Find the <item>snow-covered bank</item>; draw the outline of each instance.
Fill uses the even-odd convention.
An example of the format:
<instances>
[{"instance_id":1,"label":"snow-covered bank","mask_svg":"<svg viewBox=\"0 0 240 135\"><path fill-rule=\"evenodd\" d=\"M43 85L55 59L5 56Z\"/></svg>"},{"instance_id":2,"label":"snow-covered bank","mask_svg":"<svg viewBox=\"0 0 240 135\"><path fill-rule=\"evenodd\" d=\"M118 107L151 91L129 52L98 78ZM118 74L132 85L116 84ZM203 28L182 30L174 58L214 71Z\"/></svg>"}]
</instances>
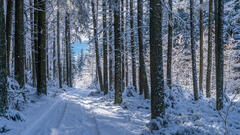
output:
<instances>
[{"instance_id":1,"label":"snow-covered bank","mask_svg":"<svg viewBox=\"0 0 240 135\"><path fill-rule=\"evenodd\" d=\"M197 101L193 101L193 92L187 89L185 90L179 86L174 86L172 91L167 90L166 94L168 98L167 99L167 104L166 115L164 119L160 119L160 118L156 121L151 121L148 125L149 129L156 129L151 132L157 135L161 134L168 135L172 134L181 135L221 135L225 134L230 135L240 135L240 97L238 93L235 97L233 101L233 95L229 95L226 97L231 97L231 99L225 99L224 109L220 111L216 111L216 105L215 98L208 98L202 97ZM225 118L226 120L226 126L225 123Z\"/></svg>"}]
</instances>

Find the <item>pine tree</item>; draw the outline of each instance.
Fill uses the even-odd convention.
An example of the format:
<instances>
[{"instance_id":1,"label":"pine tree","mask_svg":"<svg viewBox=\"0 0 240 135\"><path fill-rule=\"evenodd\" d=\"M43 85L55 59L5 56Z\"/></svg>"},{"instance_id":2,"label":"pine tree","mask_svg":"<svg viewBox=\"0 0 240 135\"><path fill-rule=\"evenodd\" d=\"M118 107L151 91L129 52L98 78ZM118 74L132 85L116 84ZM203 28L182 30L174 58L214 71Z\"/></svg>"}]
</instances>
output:
<instances>
[{"instance_id":1,"label":"pine tree","mask_svg":"<svg viewBox=\"0 0 240 135\"><path fill-rule=\"evenodd\" d=\"M172 71L171 72L172 68L172 41L173 29L173 25L172 27L173 23L172 14L171 12L167 13L169 14L168 17L169 17L168 24L168 46L167 61L167 84L170 89L172 88L172 73L171 75ZM172 11L172 0L170 0L168 1L170 10Z\"/></svg>"},{"instance_id":2,"label":"pine tree","mask_svg":"<svg viewBox=\"0 0 240 135\"><path fill-rule=\"evenodd\" d=\"M92 11L93 20L94 34L94 41L95 45L96 61L97 74L99 82L100 90L103 90L102 76L102 72L100 63L98 43L97 26L97 19L95 11L95 7L94 0L91 1Z\"/></svg>"},{"instance_id":3,"label":"pine tree","mask_svg":"<svg viewBox=\"0 0 240 135\"><path fill-rule=\"evenodd\" d=\"M60 6L59 8L59 3L57 0L57 9L58 7L57 12L57 52L58 66L58 74L59 84L59 88L62 88L62 69L60 56L61 56L60 40L60 17L59 13L60 15L59 10Z\"/></svg>"},{"instance_id":4,"label":"pine tree","mask_svg":"<svg viewBox=\"0 0 240 135\"><path fill-rule=\"evenodd\" d=\"M107 11L106 11L107 9L106 0L101 1L103 2L102 6L103 10L103 58L104 56L103 63L103 88L104 94L107 94L108 92L108 58L107 56L108 52L107 47L108 49L107 34Z\"/></svg>"},{"instance_id":5,"label":"pine tree","mask_svg":"<svg viewBox=\"0 0 240 135\"><path fill-rule=\"evenodd\" d=\"M6 31L7 47L7 72L9 76L10 74L10 52L12 37L11 39L12 35L12 22L13 6L13 1L11 0L7 0L7 9L6 24Z\"/></svg>"},{"instance_id":6,"label":"pine tree","mask_svg":"<svg viewBox=\"0 0 240 135\"><path fill-rule=\"evenodd\" d=\"M0 53L1 51L0 56L0 114L1 114L5 113L8 108L7 91L7 74L6 55L7 51L5 34L5 24L4 7L4 1L2 0L0 0Z\"/></svg>"},{"instance_id":7,"label":"pine tree","mask_svg":"<svg viewBox=\"0 0 240 135\"><path fill-rule=\"evenodd\" d=\"M200 64L199 68L200 66L199 77L199 90L202 91L203 91L203 11L201 7L200 10L200 20L199 18L200 26ZM202 7L203 1L203 0L200 0L200 4Z\"/></svg>"},{"instance_id":8,"label":"pine tree","mask_svg":"<svg viewBox=\"0 0 240 135\"><path fill-rule=\"evenodd\" d=\"M135 50L135 42L134 37L135 39L134 34L134 23L133 8L133 0L130 0L130 19L131 35L131 53L132 57L131 55L132 59L132 82L135 90L137 89L136 82L136 65Z\"/></svg>"},{"instance_id":9,"label":"pine tree","mask_svg":"<svg viewBox=\"0 0 240 135\"><path fill-rule=\"evenodd\" d=\"M125 32L126 30L125 35L125 46L126 44L125 49L125 66L126 72L125 74L126 82L125 81L126 88L129 84L129 77L128 73L129 75L128 66L128 54L129 50L128 43L129 45L128 38L129 35L127 31L130 29L128 29L129 27L129 2L130 1L126 0L126 7L125 5L126 9L126 15L125 24L126 22L125 27Z\"/></svg>"},{"instance_id":10,"label":"pine tree","mask_svg":"<svg viewBox=\"0 0 240 135\"><path fill-rule=\"evenodd\" d=\"M25 50L24 35L25 31L24 30L24 0L16 0L16 3L14 3L18 6L15 6L15 45L14 49L15 55L15 78L19 84L21 89L24 85L25 81L25 76L24 72L25 68Z\"/></svg>"},{"instance_id":11,"label":"pine tree","mask_svg":"<svg viewBox=\"0 0 240 135\"><path fill-rule=\"evenodd\" d=\"M143 41L143 0L138 0L138 36L139 44L138 42L139 46L139 61L140 65L139 70L139 81L140 81L139 86L140 96L144 91L144 95L145 99L149 98L149 92L148 87L147 76L145 66L144 54Z\"/></svg>"},{"instance_id":12,"label":"pine tree","mask_svg":"<svg viewBox=\"0 0 240 135\"><path fill-rule=\"evenodd\" d=\"M224 74L224 51L223 34L223 20L224 14L223 16L224 10L224 0L215 0L215 43L216 45L215 50L216 72L216 108L217 110L221 110L223 107L223 92Z\"/></svg>"},{"instance_id":13,"label":"pine tree","mask_svg":"<svg viewBox=\"0 0 240 135\"><path fill-rule=\"evenodd\" d=\"M212 21L213 17L213 0L209 0L209 13L208 28L208 60L207 71L206 86L206 95L207 97L211 97L211 91L210 93L211 85L211 80L212 74L211 76L212 70L212 42L213 44L212 37L212 31L213 25L212 27L213 23Z\"/></svg>"},{"instance_id":14,"label":"pine tree","mask_svg":"<svg viewBox=\"0 0 240 135\"><path fill-rule=\"evenodd\" d=\"M163 63L162 36L162 9L163 11L161 0L150 0L150 64L151 84L151 118L154 119L160 116L160 117L164 117L165 113L164 94L164 80Z\"/></svg>"},{"instance_id":15,"label":"pine tree","mask_svg":"<svg viewBox=\"0 0 240 135\"><path fill-rule=\"evenodd\" d=\"M37 50L38 56L36 68L37 68L37 89L38 95L44 94L47 95L46 72L47 72L46 69L46 1L44 0L38 0L38 5L39 9L38 14L38 45Z\"/></svg>"},{"instance_id":16,"label":"pine tree","mask_svg":"<svg viewBox=\"0 0 240 135\"><path fill-rule=\"evenodd\" d=\"M121 74L122 83L121 88L122 92L124 91L125 87L125 48L124 35L125 37L124 30L124 0L121 0L121 66L122 72L121 70L122 76Z\"/></svg>"},{"instance_id":17,"label":"pine tree","mask_svg":"<svg viewBox=\"0 0 240 135\"><path fill-rule=\"evenodd\" d=\"M191 29L190 27L191 44L192 61L192 70L193 82L194 100L198 100L198 92L197 77L196 61L196 46L194 36L194 14L193 16L194 11L193 6L194 8L194 0L190 0L190 25Z\"/></svg>"},{"instance_id":18,"label":"pine tree","mask_svg":"<svg viewBox=\"0 0 240 135\"><path fill-rule=\"evenodd\" d=\"M114 83L115 87L115 104L119 104L122 103L122 96L121 87L122 83L121 76L121 43L120 22L120 0L114 0L114 35L115 53L115 85Z\"/></svg>"},{"instance_id":19,"label":"pine tree","mask_svg":"<svg viewBox=\"0 0 240 135\"><path fill-rule=\"evenodd\" d=\"M109 2L109 25L110 25L109 28L109 33L108 31L109 37L109 46L108 44L109 49L108 53L109 57L108 55L109 63L109 84L110 88L108 89L113 90L113 57L114 59L113 52L113 29L112 25L113 21L112 6L112 2L110 0Z\"/></svg>"}]
</instances>

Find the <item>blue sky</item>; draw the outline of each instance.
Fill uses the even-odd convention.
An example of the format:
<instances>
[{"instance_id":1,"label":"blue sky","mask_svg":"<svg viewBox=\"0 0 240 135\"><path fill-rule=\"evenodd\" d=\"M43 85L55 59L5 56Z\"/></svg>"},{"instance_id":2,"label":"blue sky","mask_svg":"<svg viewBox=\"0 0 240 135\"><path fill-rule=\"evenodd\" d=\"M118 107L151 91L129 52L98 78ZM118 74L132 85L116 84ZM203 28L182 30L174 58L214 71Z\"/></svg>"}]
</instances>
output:
<instances>
[{"instance_id":1,"label":"blue sky","mask_svg":"<svg viewBox=\"0 0 240 135\"><path fill-rule=\"evenodd\" d=\"M74 53L74 55L76 55L80 53L83 48L83 51L86 51L88 48L88 42L86 41L82 41L84 42L76 42L72 44L72 50Z\"/></svg>"}]
</instances>

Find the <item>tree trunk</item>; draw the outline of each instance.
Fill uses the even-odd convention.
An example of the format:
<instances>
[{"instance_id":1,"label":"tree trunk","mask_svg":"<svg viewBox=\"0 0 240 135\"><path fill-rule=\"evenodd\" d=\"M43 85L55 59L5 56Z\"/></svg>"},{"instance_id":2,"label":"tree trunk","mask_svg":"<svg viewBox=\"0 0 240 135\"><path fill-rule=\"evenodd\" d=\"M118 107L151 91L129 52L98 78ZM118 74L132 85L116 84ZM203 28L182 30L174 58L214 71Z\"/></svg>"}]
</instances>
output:
<instances>
[{"instance_id":1,"label":"tree trunk","mask_svg":"<svg viewBox=\"0 0 240 135\"><path fill-rule=\"evenodd\" d=\"M25 76L24 72L25 66L25 52L24 35L25 31L24 30L24 0L16 0L15 13L15 45L14 49L15 53L15 78L19 84L20 88L23 88L25 81Z\"/></svg>"},{"instance_id":2,"label":"tree trunk","mask_svg":"<svg viewBox=\"0 0 240 135\"><path fill-rule=\"evenodd\" d=\"M122 72L121 77L122 83L121 87L121 91L123 92L125 88L125 55L124 57L125 53L125 48L124 35L125 37L124 30L124 0L121 0L121 36L120 34L121 42L121 70L122 68L121 74Z\"/></svg>"},{"instance_id":3,"label":"tree trunk","mask_svg":"<svg viewBox=\"0 0 240 135\"><path fill-rule=\"evenodd\" d=\"M60 24L59 9L59 2L57 2L57 8L58 6L57 13L57 50L58 64L58 73L59 77L58 75L59 81L59 88L62 88L62 72L61 61L60 57L61 55L60 40L60 26L59 22Z\"/></svg>"},{"instance_id":4,"label":"tree trunk","mask_svg":"<svg viewBox=\"0 0 240 135\"><path fill-rule=\"evenodd\" d=\"M56 76L56 36L55 27L53 30L53 77L55 80Z\"/></svg>"},{"instance_id":5,"label":"tree trunk","mask_svg":"<svg viewBox=\"0 0 240 135\"><path fill-rule=\"evenodd\" d=\"M193 13L194 13L193 9L194 5L194 0L190 0L190 23L191 31L190 29L191 34L190 32L191 40L191 44L192 60L192 70L193 82L194 100L198 100L198 92L197 77L196 61L196 46L194 38L194 17Z\"/></svg>"},{"instance_id":6,"label":"tree trunk","mask_svg":"<svg viewBox=\"0 0 240 135\"><path fill-rule=\"evenodd\" d=\"M164 74L163 70L162 41L162 9L163 11L161 0L150 0L150 64L151 84L151 118L154 119L160 116L160 117L164 117L165 113L164 94Z\"/></svg>"},{"instance_id":7,"label":"tree trunk","mask_svg":"<svg viewBox=\"0 0 240 135\"><path fill-rule=\"evenodd\" d=\"M10 52L12 37L11 39L12 35L12 22L13 6L13 1L11 0L7 0L7 9L6 24L6 31L7 47L7 74L10 75Z\"/></svg>"},{"instance_id":8,"label":"tree trunk","mask_svg":"<svg viewBox=\"0 0 240 135\"><path fill-rule=\"evenodd\" d=\"M133 10L133 0L130 0L130 18L131 34L131 47L132 63L132 82L135 90L137 89L136 84L136 65L135 52L135 48L134 33L134 27L133 29L134 25L134 21Z\"/></svg>"},{"instance_id":9,"label":"tree trunk","mask_svg":"<svg viewBox=\"0 0 240 135\"><path fill-rule=\"evenodd\" d=\"M108 58L107 56L108 52L107 47L108 49L107 36L107 14L106 10L107 8L106 4L106 0L101 1L103 2L103 6L102 4L103 10L103 58L104 56L103 63L103 86L104 94L107 94L108 92Z\"/></svg>"},{"instance_id":10,"label":"tree trunk","mask_svg":"<svg viewBox=\"0 0 240 135\"><path fill-rule=\"evenodd\" d=\"M7 51L5 34L5 24L4 7L4 1L2 0L0 2L0 53L1 51L0 56L0 113L1 115L5 113L7 111L8 107L8 102L7 97L8 99L7 92L7 74L6 55Z\"/></svg>"},{"instance_id":11,"label":"tree trunk","mask_svg":"<svg viewBox=\"0 0 240 135\"><path fill-rule=\"evenodd\" d=\"M172 70L172 42L173 28L173 24L172 13L170 12L168 12L169 19L168 22L168 46L167 61L167 84L170 89L172 88L172 74L171 76ZM169 7L172 12L172 0L169 0Z\"/></svg>"},{"instance_id":12,"label":"tree trunk","mask_svg":"<svg viewBox=\"0 0 240 135\"><path fill-rule=\"evenodd\" d=\"M129 84L129 77L128 72L129 74L128 67L128 50L129 52L128 43L128 38L129 34L128 36L129 20L128 21L129 17L129 2L130 1L126 0L126 17L125 21L126 21L125 25L126 23L125 28L125 32L126 30L125 34L125 38L126 44L125 42L126 47L125 48L125 52L126 56L125 57L125 62L126 72L125 76L126 80L125 84L127 88Z\"/></svg>"},{"instance_id":13,"label":"tree trunk","mask_svg":"<svg viewBox=\"0 0 240 135\"><path fill-rule=\"evenodd\" d=\"M201 91L202 93L203 89L203 12L201 7L200 9L200 21L199 19L200 25L200 65L199 80L199 91ZM202 7L203 1L203 0L200 0L200 4Z\"/></svg>"},{"instance_id":14,"label":"tree trunk","mask_svg":"<svg viewBox=\"0 0 240 135\"><path fill-rule=\"evenodd\" d=\"M100 64L99 51L98 44L97 25L97 20L95 12L95 8L94 1L92 0L91 4L92 8L93 21L94 33L95 48L96 58L96 64L98 76L99 84L101 92L103 89L102 76L102 72Z\"/></svg>"},{"instance_id":15,"label":"tree trunk","mask_svg":"<svg viewBox=\"0 0 240 135\"><path fill-rule=\"evenodd\" d=\"M70 70L69 65L69 46L68 33L69 25L68 27L69 23L68 25L68 19L69 15L67 11L66 13L65 20L65 56L66 66L65 64L66 68L66 81L68 86L70 87L70 82L69 84L70 80L69 75L70 73L69 68Z\"/></svg>"},{"instance_id":16,"label":"tree trunk","mask_svg":"<svg viewBox=\"0 0 240 135\"><path fill-rule=\"evenodd\" d=\"M143 43L143 29L142 31L143 27L143 0L138 0L138 32L139 48L139 60L140 64L139 71L139 82L140 80L139 86L140 96L144 91L144 95L145 99L148 99L149 97L149 92L148 87L147 76L145 68L144 52Z\"/></svg>"},{"instance_id":17,"label":"tree trunk","mask_svg":"<svg viewBox=\"0 0 240 135\"><path fill-rule=\"evenodd\" d=\"M30 22L31 26L31 45L32 49L31 47L32 61L32 65L31 63L32 67L32 75L33 87L36 87L36 73L35 58L35 37L36 39L35 34L35 29L34 31L35 26L33 25L35 25L34 21L35 17L34 19L33 1L31 0L29 0L31 8L30 9L30 18L31 24Z\"/></svg>"},{"instance_id":18,"label":"tree trunk","mask_svg":"<svg viewBox=\"0 0 240 135\"><path fill-rule=\"evenodd\" d=\"M121 76L121 41L120 22L120 0L114 0L114 33L115 55L115 87L115 104L119 104L122 103L122 96L121 87L122 83Z\"/></svg>"},{"instance_id":19,"label":"tree trunk","mask_svg":"<svg viewBox=\"0 0 240 135\"><path fill-rule=\"evenodd\" d=\"M113 28L112 26L113 20L112 16L113 18L112 9L112 4L113 3L109 2L109 24L110 22L109 30L108 34L109 32L109 44L110 42L109 47L109 53L108 51L109 57L108 56L109 60L109 84L110 88L108 89L113 90L113 57L114 59L113 54Z\"/></svg>"},{"instance_id":20,"label":"tree trunk","mask_svg":"<svg viewBox=\"0 0 240 135\"><path fill-rule=\"evenodd\" d=\"M216 57L215 55L216 63L216 108L217 110L221 110L223 107L223 92L224 74L224 52L223 35L223 20L224 14L223 16L224 8L224 0L215 0L215 37L215 41L216 47L215 51Z\"/></svg>"},{"instance_id":21,"label":"tree trunk","mask_svg":"<svg viewBox=\"0 0 240 135\"><path fill-rule=\"evenodd\" d=\"M38 48L37 53L38 51L38 56L37 63L38 63L36 67L37 67L37 91L39 95L42 94L48 95L47 94L46 77L46 10L46 1L44 0L38 0L38 4L39 9L38 14Z\"/></svg>"},{"instance_id":22,"label":"tree trunk","mask_svg":"<svg viewBox=\"0 0 240 135\"><path fill-rule=\"evenodd\" d=\"M209 0L209 13L208 28L208 62L207 71L206 86L206 95L207 97L211 97L211 82L212 74L211 76L212 68L212 27L213 23L212 25L213 21L212 23L213 14L212 16L213 12L213 0Z\"/></svg>"}]
</instances>

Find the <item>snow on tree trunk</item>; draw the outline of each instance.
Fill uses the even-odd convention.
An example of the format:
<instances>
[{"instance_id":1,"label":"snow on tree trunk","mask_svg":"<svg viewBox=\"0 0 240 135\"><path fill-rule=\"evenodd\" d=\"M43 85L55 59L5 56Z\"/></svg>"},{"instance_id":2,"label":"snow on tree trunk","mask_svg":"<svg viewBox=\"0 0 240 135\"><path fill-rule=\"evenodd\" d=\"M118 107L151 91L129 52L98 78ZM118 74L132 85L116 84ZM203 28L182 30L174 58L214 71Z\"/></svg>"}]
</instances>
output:
<instances>
[{"instance_id":1,"label":"snow on tree trunk","mask_svg":"<svg viewBox=\"0 0 240 135\"><path fill-rule=\"evenodd\" d=\"M209 13L208 28L208 58L207 71L206 86L206 95L207 97L211 97L211 86L212 70L212 37L213 39L212 34L212 27L213 29L212 24L213 26L212 22L213 23L212 21L213 17L212 13L213 15L213 0L209 0Z\"/></svg>"},{"instance_id":2,"label":"snow on tree trunk","mask_svg":"<svg viewBox=\"0 0 240 135\"><path fill-rule=\"evenodd\" d=\"M192 61L192 68L193 84L194 100L198 100L198 91L197 76L196 61L196 47L194 35L194 14L193 16L194 11L193 6L194 8L194 0L190 0L190 25L191 29L190 31L191 41L191 45Z\"/></svg>"},{"instance_id":3,"label":"snow on tree trunk","mask_svg":"<svg viewBox=\"0 0 240 135\"><path fill-rule=\"evenodd\" d=\"M138 41L139 45L139 61L140 65L139 70L139 82L140 80L139 87L140 95L144 93L145 100L146 99L150 98L149 97L149 93L148 86L147 76L145 66L144 54L143 41L143 0L138 0L138 37L139 43Z\"/></svg>"},{"instance_id":4,"label":"snow on tree trunk","mask_svg":"<svg viewBox=\"0 0 240 135\"><path fill-rule=\"evenodd\" d=\"M120 0L114 0L114 36L115 54L115 86L115 99L114 103L117 104L123 103L122 102L122 96L121 87L122 83L121 76L121 41L120 24Z\"/></svg>"},{"instance_id":5,"label":"snow on tree trunk","mask_svg":"<svg viewBox=\"0 0 240 135\"><path fill-rule=\"evenodd\" d=\"M104 94L107 94L108 92L108 60L107 53L108 55L108 51L107 47L108 49L107 34L107 14L106 10L107 10L106 0L101 1L103 2L102 6L103 10L103 58L104 56L103 63L103 88Z\"/></svg>"}]
</instances>

